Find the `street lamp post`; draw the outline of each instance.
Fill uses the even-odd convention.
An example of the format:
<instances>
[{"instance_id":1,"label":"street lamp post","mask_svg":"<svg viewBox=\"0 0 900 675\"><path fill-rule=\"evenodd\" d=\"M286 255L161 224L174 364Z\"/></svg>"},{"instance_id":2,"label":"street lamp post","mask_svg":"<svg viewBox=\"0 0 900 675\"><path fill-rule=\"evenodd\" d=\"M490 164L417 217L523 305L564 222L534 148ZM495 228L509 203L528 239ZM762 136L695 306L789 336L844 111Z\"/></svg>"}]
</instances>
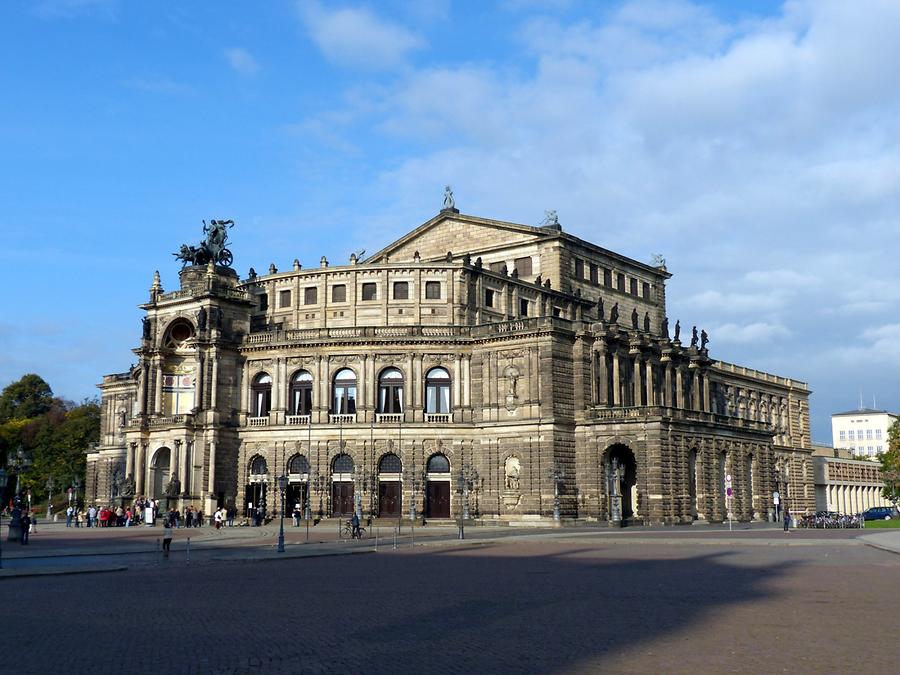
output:
<instances>
[{"instance_id":1,"label":"street lamp post","mask_svg":"<svg viewBox=\"0 0 900 675\"><path fill-rule=\"evenodd\" d=\"M280 526L278 539L277 552L280 553L285 553L284 542L284 515L286 496L286 492L288 485L288 476L285 474L281 474L277 479L281 494L281 503Z\"/></svg>"},{"instance_id":2,"label":"street lamp post","mask_svg":"<svg viewBox=\"0 0 900 675\"><path fill-rule=\"evenodd\" d=\"M0 468L0 499L5 498L5 493L7 478L7 473L4 468ZM3 510L0 508L0 542L2 542L2 514ZM0 569L2 569L2 543L0 543Z\"/></svg>"},{"instance_id":3,"label":"street lamp post","mask_svg":"<svg viewBox=\"0 0 900 675\"><path fill-rule=\"evenodd\" d=\"M559 485L564 477L564 471L558 460L554 460L553 465L549 473L549 477L553 480L554 486L554 511L553 518L556 523L560 522L560 504Z\"/></svg>"},{"instance_id":4,"label":"street lamp post","mask_svg":"<svg viewBox=\"0 0 900 675\"><path fill-rule=\"evenodd\" d=\"M30 456L20 444L15 453L7 459L7 466L15 472L16 476L15 502L20 504L21 474L28 470L32 465L32 460Z\"/></svg>"},{"instance_id":5,"label":"street lamp post","mask_svg":"<svg viewBox=\"0 0 900 675\"><path fill-rule=\"evenodd\" d=\"M48 479L45 485L46 489L47 487L48 495L47 519L49 523L52 516L52 491L55 486L55 483L51 475Z\"/></svg>"},{"instance_id":6,"label":"street lamp post","mask_svg":"<svg viewBox=\"0 0 900 675\"><path fill-rule=\"evenodd\" d=\"M78 491L81 485L81 481L78 475L73 477L72 486L74 498L74 502L75 512L73 515L75 518L75 526L79 528L77 515L78 513Z\"/></svg>"},{"instance_id":7,"label":"street lamp post","mask_svg":"<svg viewBox=\"0 0 900 675\"><path fill-rule=\"evenodd\" d=\"M465 539L464 526L464 516L465 512L463 508L459 508L458 539L462 540ZM465 488L465 479L462 468L460 468L457 477L457 492L462 498Z\"/></svg>"}]
</instances>

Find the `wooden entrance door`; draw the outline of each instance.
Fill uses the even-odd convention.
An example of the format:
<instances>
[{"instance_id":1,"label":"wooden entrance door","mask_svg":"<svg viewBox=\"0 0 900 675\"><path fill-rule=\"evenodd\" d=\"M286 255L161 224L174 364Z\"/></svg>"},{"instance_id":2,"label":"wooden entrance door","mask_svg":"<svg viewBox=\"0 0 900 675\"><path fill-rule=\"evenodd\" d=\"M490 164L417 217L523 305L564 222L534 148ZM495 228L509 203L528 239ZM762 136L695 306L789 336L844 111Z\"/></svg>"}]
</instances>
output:
<instances>
[{"instance_id":1,"label":"wooden entrance door","mask_svg":"<svg viewBox=\"0 0 900 675\"><path fill-rule=\"evenodd\" d=\"M305 514L306 504L306 483L293 483L288 486L285 502L285 517L292 517L296 505L299 504L301 512Z\"/></svg>"},{"instance_id":2,"label":"wooden entrance door","mask_svg":"<svg viewBox=\"0 0 900 675\"><path fill-rule=\"evenodd\" d=\"M450 481L427 481L427 491L426 518L450 518Z\"/></svg>"},{"instance_id":3,"label":"wooden entrance door","mask_svg":"<svg viewBox=\"0 0 900 675\"><path fill-rule=\"evenodd\" d=\"M388 482L379 482L379 500L378 504L380 517L397 517L401 511L401 484L398 480Z\"/></svg>"},{"instance_id":4,"label":"wooden entrance door","mask_svg":"<svg viewBox=\"0 0 900 675\"><path fill-rule=\"evenodd\" d=\"M354 486L353 482L348 481L332 482L332 516L351 516L354 510Z\"/></svg>"}]
</instances>

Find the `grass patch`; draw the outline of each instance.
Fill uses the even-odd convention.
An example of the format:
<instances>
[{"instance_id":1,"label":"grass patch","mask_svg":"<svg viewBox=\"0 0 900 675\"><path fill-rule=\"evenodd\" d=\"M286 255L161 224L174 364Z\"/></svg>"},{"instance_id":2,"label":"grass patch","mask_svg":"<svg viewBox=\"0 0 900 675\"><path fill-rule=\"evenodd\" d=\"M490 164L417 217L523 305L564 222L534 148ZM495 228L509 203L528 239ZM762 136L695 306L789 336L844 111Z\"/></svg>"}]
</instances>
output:
<instances>
[{"instance_id":1,"label":"grass patch","mask_svg":"<svg viewBox=\"0 0 900 675\"><path fill-rule=\"evenodd\" d=\"M890 520L869 520L865 522L865 528L900 528L900 519L894 518Z\"/></svg>"}]
</instances>

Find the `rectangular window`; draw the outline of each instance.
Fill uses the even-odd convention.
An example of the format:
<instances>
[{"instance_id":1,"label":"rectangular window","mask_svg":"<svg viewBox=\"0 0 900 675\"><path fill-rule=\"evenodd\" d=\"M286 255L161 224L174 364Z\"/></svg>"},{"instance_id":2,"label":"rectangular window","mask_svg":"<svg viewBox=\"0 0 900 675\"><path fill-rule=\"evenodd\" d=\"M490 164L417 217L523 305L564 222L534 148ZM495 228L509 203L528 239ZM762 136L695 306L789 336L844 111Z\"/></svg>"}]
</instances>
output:
<instances>
[{"instance_id":1,"label":"rectangular window","mask_svg":"<svg viewBox=\"0 0 900 675\"><path fill-rule=\"evenodd\" d=\"M505 261L500 261L498 262L493 262L489 264L489 270L495 273L502 274L504 270L507 266Z\"/></svg>"},{"instance_id":2,"label":"rectangular window","mask_svg":"<svg viewBox=\"0 0 900 675\"><path fill-rule=\"evenodd\" d=\"M441 299L441 283L438 281L426 281L425 288L425 295L426 299Z\"/></svg>"},{"instance_id":3,"label":"rectangular window","mask_svg":"<svg viewBox=\"0 0 900 675\"><path fill-rule=\"evenodd\" d=\"M839 437L841 441L847 440L846 439L846 432L843 430L842 429L839 433Z\"/></svg>"},{"instance_id":4,"label":"rectangular window","mask_svg":"<svg viewBox=\"0 0 900 675\"><path fill-rule=\"evenodd\" d=\"M584 278L584 262L579 259L575 259L575 275L576 279L580 280Z\"/></svg>"},{"instance_id":5,"label":"rectangular window","mask_svg":"<svg viewBox=\"0 0 900 675\"><path fill-rule=\"evenodd\" d=\"M625 275L622 273L617 273L617 289L622 292L626 292L626 284Z\"/></svg>"},{"instance_id":6,"label":"rectangular window","mask_svg":"<svg viewBox=\"0 0 900 675\"><path fill-rule=\"evenodd\" d=\"M883 447L882 445L878 445L876 448L876 451L879 453L881 453L883 449Z\"/></svg>"},{"instance_id":7,"label":"rectangular window","mask_svg":"<svg viewBox=\"0 0 900 675\"><path fill-rule=\"evenodd\" d=\"M363 283L362 286L362 293L361 293L363 301L373 301L377 299L377 287L376 283Z\"/></svg>"},{"instance_id":8,"label":"rectangular window","mask_svg":"<svg viewBox=\"0 0 900 675\"><path fill-rule=\"evenodd\" d=\"M867 429L866 432L866 439L868 440L872 440L873 438L873 430L871 429Z\"/></svg>"},{"instance_id":9,"label":"rectangular window","mask_svg":"<svg viewBox=\"0 0 900 675\"><path fill-rule=\"evenodd\" d=\"M332 286L332 302L339 303L346 302L346 285L341 284Z\"/></svg>"},{"instance_id":10,"label":"rectangular window","mask_svg":"<svg viewBox=\"0 0 900 675\"><path fill-rule=\"evenodd\" d=\"M279 308L287 308L291 307L291 290L280 290L279 293Z\"/></svg>"},{"instance_id":11,"label":"rectangular window","mask_svg":"<svg viewBox=\"0 0 900 675\"><path fill-rule=\"evenodd\" d=\"M259 295L259 307L260 311L266 311L268 308L268 293L263 293Z\"/></svg>"},{"instance_id":12,"label":"rectangular window","mask_svg":"<svg viewBox=\"0 0 900 675\"><path fill-rule=\"evenodd\" d=\"M855 440L855 435L854 430L849 430L848 435L848 439L851 440Z\"/></svg>"},{"instance_id":13,"label":"rectangular window","mask_svg":"<svg viewBox=\"0 0 900 675\"><path fill-rule=\"evenodd\" d=\"M604 286L612 288L612 275L611 270L607 269L603 269L603 280Z\"/></svg>"},{"instance_id":14,"label":"rectangular window","mask_svg":"<svg viewBox=\"0 0 900 675\"><path fill-rule=\"evenodd\" d=\"M529 303L528 299L520 298L519 303L519 315L522 317L527 317L528 315Z\"/></svg>"},{"instance_id":15,"label":"rectangular window","mask_svg":"<svg viewBox=\"0 0 900 675\"><path fill-rule=\"evenodd\" d=\"M559 318L557 317L561 317L562 311L559 307L554 307L553 310L553 316Z\"/></svg>"},{"instance_id":16,"label":"rectangular window","mask_svg":"<svg viewBox=\"0 0 900 675\"><path fill-rule=\"evenodd\" d=\"M650 284L646 282L642 282L642 298L649 300L650 298Z\"/></svg>"},{"instance_id":17,"label":"rectangular window","mask_svg":"<svg viewBox=\"0 0 900 675\"><path fill-rule=\"evenodd\" d=\"M882 430L880 429L876 429L875 432L876 436L876 440L882 440Z\"/></svg>"},{"instance_id":18,"label":"rectangular window","mask_svg":"<svg viewBox=\"0 0 900 675\"><path fill-rule=\"evenodd\" d=\"M517 258L514 262L516 271L520 277L528 276L532 275L532 257L523 257L521 258Z\"/></svg>"},{"instance_id":19,"label":"rectangular window","mask_svg":"<svg viewBox=\"0 0 900 675\"><path fill-rule=\"evenodd\" d=\"M495 291L491 289L485 289L485 298L484 303L486 307L494 307L494 297Z\"/></svg>"},{"instance_id":20,"label":"rectangular window","mask_svg":"<svg viewBox=\"0 0 900 675\"><path fill-rule=\"evenodd\" d=\"M393 287L393 296L392 296L394 300L407 300L409 297L409 283L405 281L398 282L394 282Z\"/></svg>"},{"instance_id":21,"label":"rectangular window","mask_svg":"<svg viewBox=\"0 0 900 675\"><path fill-rule=\"evenodd\" d=\"M634 278L630 278L630 292L633 296L638 294L638 280Z\"/></svg>"},{"instance_id":22,"label":"rectangular window","mask_svg":"<svg viewBox=\"0 0 900 675\"><path fill-rule=\"evenodd\" d=\"M591 263L589 268L590 280L591 283L596 285L599 284L599 269L597 264Z\"/></svg>"},{"instance_id":23,"label":"rectangular window","mask_svg":"<svg viewBox=\"0 0 900 675\"><path fill-rule=\"evenodd\" d=\"M306 287L304 290L304 305L312 305L317 304L317 287Z\"/></svg>"}]
</instances>

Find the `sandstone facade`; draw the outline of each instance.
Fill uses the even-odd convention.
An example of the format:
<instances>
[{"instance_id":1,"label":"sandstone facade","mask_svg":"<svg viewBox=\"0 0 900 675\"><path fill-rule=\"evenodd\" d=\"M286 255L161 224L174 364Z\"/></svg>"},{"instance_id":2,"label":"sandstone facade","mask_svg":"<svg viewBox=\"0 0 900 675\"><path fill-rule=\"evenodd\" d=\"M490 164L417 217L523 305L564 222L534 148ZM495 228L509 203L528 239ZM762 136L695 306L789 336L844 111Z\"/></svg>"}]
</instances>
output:
<instances>
[{"instance_id":1,"label":"sandstone facade","mask_svg":"<svg viewBox=\"0 0 900 675\"><path fill-rule=\"evenodd\" d=\"M684 523L727 519L728 507L739 521L766 517L777 489L795 512L815 507L807 386L799 381L713 360L703 342L677 339L666 323L666 267L642 264L553 228L533 227L468 216L448 209L375 255L338 266L301 267L240 280L231 268L185 266L178 290L166 293L157 276L151 289L137 364L128 372L105 377L101 385L103 408L102 442L88 457L88 497L101 501L121 498L122 476L132 474L137 494L166 497L176 506L234 504L243 513L251 502L271 514L280 510L276 476L289 476L288 504L308 502L312 512L345 514L355 507L365 515L444 518L466 511L469 517L502 521L550 521L556 506L562 520ZM733 499L727 500L725 475L732 476Z\"/></svg>"}]
</instances>

